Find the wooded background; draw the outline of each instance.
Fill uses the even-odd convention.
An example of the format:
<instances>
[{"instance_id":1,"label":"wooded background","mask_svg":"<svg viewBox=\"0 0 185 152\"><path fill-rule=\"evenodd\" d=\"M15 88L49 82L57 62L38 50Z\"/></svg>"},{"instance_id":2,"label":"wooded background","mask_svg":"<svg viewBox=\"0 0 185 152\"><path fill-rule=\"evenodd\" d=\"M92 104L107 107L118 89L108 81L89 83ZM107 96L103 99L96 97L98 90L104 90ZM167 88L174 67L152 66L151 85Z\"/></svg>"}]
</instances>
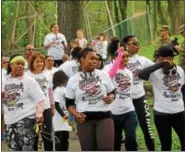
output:
<instances>
[{"instance_id":1,"label":"wooded background","mask_svg":"<svg viewBox=\"0 0 185 152\"><path fill-rule=\"evenodd\" d=\"M60 30L67 38L68 42L76 37L76 29L80 28L84 29L86 38L90 41L97 34L104 31L109 37L116 35L121 38L128 34L136 34L143 45L151 42L157 38L159 27L163 24L171 26L171 35L179 34L178 31L179 25L185 22L185 0L169 0L163 1L153 0L139 1L119 0L99 1L28 1L30 0L22 1L15 1L3 0L2 3L2 50L5 52L11 52L16 49L20 49L29 43L34 44L36 48L43 49L44 36L50 32L49 28L51 24L55 22L59 24ZM110 28L113 26L114 24L114 28Z\"/></svg>"}]
</instances>

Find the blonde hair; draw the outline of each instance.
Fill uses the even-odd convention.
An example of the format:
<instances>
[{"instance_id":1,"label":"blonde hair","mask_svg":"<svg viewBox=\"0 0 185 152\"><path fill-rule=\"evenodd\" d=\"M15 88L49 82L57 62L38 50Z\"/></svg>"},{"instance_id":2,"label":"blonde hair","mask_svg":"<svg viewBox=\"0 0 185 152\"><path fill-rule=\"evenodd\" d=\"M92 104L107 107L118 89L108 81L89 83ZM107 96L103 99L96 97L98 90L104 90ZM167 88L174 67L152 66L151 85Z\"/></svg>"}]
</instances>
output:
<instances>
[{"instance_id":1,"label":"blonde hair","mask_svg":"<svg viewBox=\"0 0 185 152\"><path fill-rule=\"evenodd\" d=\"M77 32L82 32L84 35L84 33L83 29L77 29Z\"/></svg>"},{"instance_id":2,"label":"blonde hair","mask_svg":"<svg viewBox=\"0 0 185 152\"><path fill-rule=\"evenodd\" d=\"M70 60L70 59L69 55L65 54L63 56L63 62L65 62L69 60Z\"/></svg>"}]
</instances>

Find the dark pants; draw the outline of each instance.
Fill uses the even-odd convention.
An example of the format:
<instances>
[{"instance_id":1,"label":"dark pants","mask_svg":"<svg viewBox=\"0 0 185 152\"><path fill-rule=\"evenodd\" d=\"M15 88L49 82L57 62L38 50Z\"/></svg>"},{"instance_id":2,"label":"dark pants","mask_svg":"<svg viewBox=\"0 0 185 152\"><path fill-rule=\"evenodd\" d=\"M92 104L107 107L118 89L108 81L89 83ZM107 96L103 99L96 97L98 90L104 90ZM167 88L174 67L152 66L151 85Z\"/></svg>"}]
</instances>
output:
<instances>
[{"instance_id":1,"label":"dark pants","mask_svg":"<svg viewBox=\"0 0 185 152\"><path fill-rule=\"evenodd\" d=\"M35 132L35 126L36 122L35 119L33 119L25 118L21 120L14 124L8 125L6 125L5 136L6 134L6 142L8 147L8 151L33 151L33 149L35 138L36 133Z\"/></svg>"},{"instance_id":2,"label":"dark pants","mask_svg":"<svg viewBox=\"0 0 185 152\"><path fill-rule=\"evenodd\" d=\"M125 136L125 143L126 151L137 151L136 131L138 121L137 120L137 116L135 112L136 111L132 111L125 114L119 115L113 115L114 123L114 130L115 134L114 143L114 150L117 151L121 151L121 145L122 135L122 131L124 128Z\"/></svg>"},{"instance_id":3,"label":"dark pants","mask_svg":"<svg viewBox=\"0 0 185 152\"><path fill-rule=\"evenodd\" d=\"M63 60L54 60L54 65L56 68L60 66L63 62Z\"/></svg>"},{"instance_id":4,"label":"dark pants","mask_svg":"<svg viewBox=\"0 0 185 152\"><path fill-rule=\"evenodd\" d=\"M114 143L114 126L113 119L111 118L103 118L105 119L97 120L89 120L83 123L77 123L77 129L81 147L82 151L113 151Z\"/></svg>"},{"instance_id":5,"label":"dark pants","mask_svg":"<svg viewBox=\"0 0 185 152\"><path fill-rule=\"evenodd\" d=\"M44 150L47 151L53 151L53 147L52 134L51 136L52 130L52 116L51 109L46 109L43 114L44 120L43 125L41 126L42 128L41 135L43 142L44 146ZM34 151L38 151L38 138L39 138L37 134L35 141L34 147Z\"/></svg>"},{"instance_id":6,"label":"dark pants","mask_svg":"<svg viewBox=\"0 0 185 152\"><path fill-rule=\"evenodd\" d=\"M135 108L135 112L136 111L140 126L144 135L145 143L149 151L155 151L154 138L151 128L150 117L149 106L145 101L144 95L143 97L137 99L133 99L133 104Z\"/></svg>"},{"instance_id":7,"label":"dark pants","mask_svg":"<svg viewBox=\"0 0 185 152\"><path fill-rule=\"evenodd\" d=\"M181 151L185 151L185 112L179 112L181 113L171 114L155 114L154 112L154 119L155 125L157 129L159 136L161 144L161 150L164 151L171 151L172 145L172 128L174 129L180 140L181 146Z\"/></svg>"},{"instance_id":8,"label":"dark pants","mask_svg":"<svg viewBox=\"0 0 185 152\"><path fill-rule=\"evenodd\" d=\"M69 140L68 142L69 136L69 131L58 131L54 133L56 134L55 135L59 140L61 142L58 143L56 139L55 141L55 150L58 151L68 151L69 145Z\"/></svg>"}]
</instances>

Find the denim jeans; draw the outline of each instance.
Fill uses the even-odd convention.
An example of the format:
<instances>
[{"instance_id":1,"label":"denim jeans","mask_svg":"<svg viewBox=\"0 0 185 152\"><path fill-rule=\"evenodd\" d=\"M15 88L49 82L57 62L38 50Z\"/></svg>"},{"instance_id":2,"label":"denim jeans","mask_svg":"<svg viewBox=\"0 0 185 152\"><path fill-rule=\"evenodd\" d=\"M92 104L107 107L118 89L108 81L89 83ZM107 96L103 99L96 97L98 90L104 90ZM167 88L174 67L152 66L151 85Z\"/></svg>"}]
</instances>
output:
<instances>
[{"instance_id":1,"label":"denim jeans","mask_svg":"<svg viewBox=\"0 0 185 152\"><path fill-rule=\"evenodd\" d=\"M120 151L121 149L122 131L123 130L124 130L126 138L125 139L125 143L126 151L137 151L136 131L136 130L138 122L136 112L134 111L133 111L120 115L113 115L115 133L114 148L115 151Z\"/></svg>"}]
</instances>

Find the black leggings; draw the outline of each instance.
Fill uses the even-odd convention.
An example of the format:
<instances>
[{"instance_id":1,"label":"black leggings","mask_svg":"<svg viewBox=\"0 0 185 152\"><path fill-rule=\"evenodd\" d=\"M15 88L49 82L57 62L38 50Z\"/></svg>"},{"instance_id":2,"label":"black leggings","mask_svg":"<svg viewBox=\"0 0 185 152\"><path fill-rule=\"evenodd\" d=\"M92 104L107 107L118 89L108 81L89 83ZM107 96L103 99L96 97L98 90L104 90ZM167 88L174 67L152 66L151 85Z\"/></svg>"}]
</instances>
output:
<instances>
[{"instance_id":1,"label":"black leggings","mask_svg":"<svg viewBox=\"0 0 185 152\"><path fill-rule=\"evenodd\" d=\"M182 112L174 114L156 114L156 112L154 112L154 120L159 136L161 144L161 151L171 151L172 145L172 128L174 129L180 140L181 146L181 151L185 151L185 112Z\"/></svg>"},{"instance_id":2,"label":"black leggings","mask_svg":"<svg viewBox=\"0 0 185 152\"><path fill-rule=\"evenodd\" d=\"M82 152L83 151L113 151L114 147L114 123L112 118L103 118L105 119L97 120L89 120L82 123L77 123L77 129L80 143Z\"/></svg>"},{"instance_id":3,"label":"black leggings","mask_svg":"<svg viewBox=\"0 0 185 152\"><path fill-rule=\"evenodd\" d=\"M144 135L145 143L149 151L155 151L154 137L151 129L150 117L149 106L145 101L145 97L144 96L142 97L137 99L133 99L133 104L135 108L140 126Z\"/></svg>"},{"instance_id":4,"label":"black leggings","mask_svg":"<svg viewBox=\"0 0 185 152\"><path fill-rule=\"evenodd\" d=\"M52 134L51 136L52 130L52 116L51 109L46 109L43 114L44 120L43 125L41 126L43 130L43 134L41 131L41 134L44 146L44 150L47 151L53 151L53 147ZM39 138L37 134L35 141L34 147L34 151L38 151L38 138Z\"/></svg>"},{"instance_id":5,"label":"black leggings","mask_svg":"<svg viewBox=\"0 0 185 152\"><path fill-rule=\"evenodd\" d=\"M69 140L68 142L69 136L69 131L57 131L56 130L55 135L60 141L58 144L56 140L55 141L55 151L68 151L69 145Z\"/></svg>"}]
</instances>

